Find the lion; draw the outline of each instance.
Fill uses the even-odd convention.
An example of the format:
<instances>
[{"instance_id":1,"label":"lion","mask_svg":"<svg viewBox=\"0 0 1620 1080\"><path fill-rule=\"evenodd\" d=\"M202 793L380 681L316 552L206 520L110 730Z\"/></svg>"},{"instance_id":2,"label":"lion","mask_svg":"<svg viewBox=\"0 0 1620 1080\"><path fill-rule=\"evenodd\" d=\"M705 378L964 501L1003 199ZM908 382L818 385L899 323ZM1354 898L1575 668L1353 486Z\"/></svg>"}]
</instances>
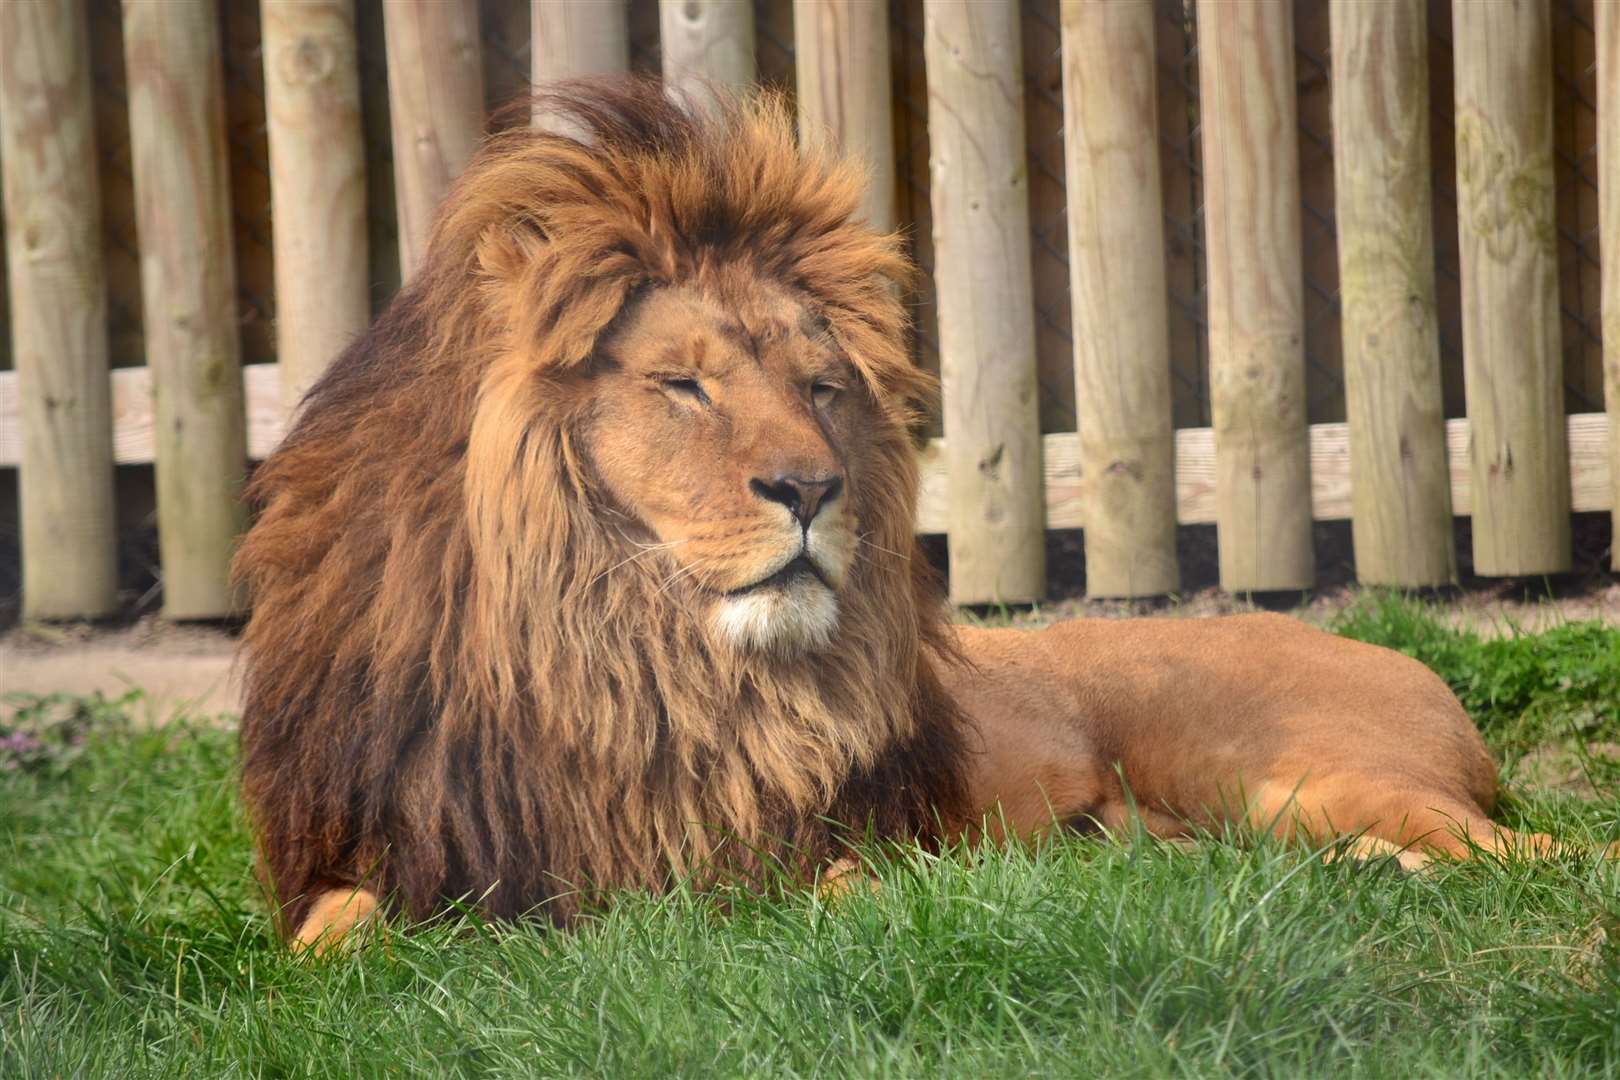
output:
<instances>
[{"instance_id":1,"label":"lion","mask_svg":"<svg viewBox=\"0 0 1620 1080\"><path fill-rule=\"evenodd\" d=\"M382 912L420 922L466 901L492 917L567 923L617 890L757 881L762 873L813 881L868 839L938 845L966 837L1033 837L1057 827L1117 829L1136 819L1155 836L1180 837L1238 820L1319 845L1348 836L1359 851L1418 862L1531 842L1489 822L1497 772L1474 726L1443 682L1416 661L1269 614L1206 620L1077 621L1034 632L954 627L912 531L918 483L914 433L936 387L909 359L901 289L913 274L899 241L858 221L861 171L826 151L799 148L788 109L770 94L690 109L653 80L562 83L543 102L574 136L520 127L492 136L447 195L419 272L308 394L286 439L253 475L248 495L257 515L234 564L254 603L244 635L243 797L281 931L297 945L328 944Z\"/></svg>"}]
</instances>

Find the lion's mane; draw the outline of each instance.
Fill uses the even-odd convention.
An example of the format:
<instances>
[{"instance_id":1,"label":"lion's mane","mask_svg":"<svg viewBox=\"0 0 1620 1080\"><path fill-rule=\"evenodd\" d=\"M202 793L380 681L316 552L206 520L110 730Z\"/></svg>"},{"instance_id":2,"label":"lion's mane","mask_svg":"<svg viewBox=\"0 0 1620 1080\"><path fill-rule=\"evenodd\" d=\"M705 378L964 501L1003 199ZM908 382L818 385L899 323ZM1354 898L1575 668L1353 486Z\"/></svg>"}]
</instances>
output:
<instances>
[{"instance_id":1,"label":"lion's mane","mask_svg":"<svg viewBox=\"0 0 1620 1080\"><path fill-rule=\"evenodd\" d=\"M415 919L466 896L497 917L537 910L564 921L605 888L662 888L686 874L708 880L775 862L802 873L837 855L845 833L928 838L962 811L959 722L930 665L945 641L935 587L910 554L917 473L908 428L931 383L904 355L905 317L891 284L909 273L896 242L855 221L861 178L852 167L796 147L787 110L769 96L703 113L674 106L658 83L616 80L567 84L542 103L551 116L568 116L578 138L518 127L489 139L440 208L424 264L366 335L344 352L307 398L287 439L253 476L249 497L258 514L235 563L254 600L245 640L246 703L241 734L244 797L265 872L289 929L323 888L363 883ZM577 435L594 346L641 289L690 280L717 264L740 264L807 297L870 387L882 411L873 442L889 483L856 507L865 541L843 596L836 646L792 659L713 648L658 566L615 526Z\"/></svg>"}]
</instances>

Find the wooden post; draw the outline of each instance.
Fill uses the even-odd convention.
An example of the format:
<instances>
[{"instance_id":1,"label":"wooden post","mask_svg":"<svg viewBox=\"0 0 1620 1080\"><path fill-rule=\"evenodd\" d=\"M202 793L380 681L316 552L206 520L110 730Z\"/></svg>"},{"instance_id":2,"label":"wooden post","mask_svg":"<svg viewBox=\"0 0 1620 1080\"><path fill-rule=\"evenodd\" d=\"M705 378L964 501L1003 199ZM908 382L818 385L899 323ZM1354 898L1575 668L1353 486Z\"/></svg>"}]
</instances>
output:
<instances>
[{"instance_id":1,"label":"wooden post","mask_svg":"<svg viewBox=\"0 0 1620 1080\"><path fill-rule=\"evenodd\" d=\"M85 16L82 0L52 0L35 4L0 4L0 162L4 167L5 236L15 359L21 394L22 467L19 475L24 616L34 618L96 617L111 613L117 606L112 433L106 318L106 289L101 250L98 173Z\"/></svg>"},{"instance_id":2,"label":"wooden post","mask_svg":"<svg viewBox=\"0 0 1620 1080\"><path fill-rule=\"evenodd\" d=\"M966 0L925 0L924 42L928 82L931 194L950 504L949 525L950 595L955 603L1029 602L1044 596L1044 524L1040 434L1038 420L1020 26L1017 5Z\"/></svg>"},{"instance_id":3,"label":"wooden post","mask_svg":"<svg viewBox=\"0 0 1620 1080\"><path fill-rule=\"evenodd\" d=\"M705 101L708 95L700 89L704 81L742 89L752 85L756 74L754 12L751 0L659 0L662 67L664 80L681 93L693 96L694 101Z\"/></svg>"},{"instance_id":4,"label":"wooden post","mask_svg":"<svg viewBox=\"0 0 1620 1080\"><path fill-rule=\"evenodd\" d=\"M235 541L246 525L238 495L246 464L243 388L237 331L235 278L223 109L224 99L217 14L212 5L171 3L166 0L125 0L123 18L146 343L154 384L157 497L165 616L181 619L223 617L239 607L228 582L228 565Z\"/></svg>"},{"instance_id":5,"label":"wooden post","mask_svg":"<svg viewBox=\"0 0 1620 1080\"><path fill-rule=\"evenodd\" d=\"M1300 213L1292 7L1285 3L1227 3L1222 0L1199 0L1197 9L1209 296L1211 405L1216 449L1217 527L1221 585L1230 592L1307 588L1313 583L1309 459L1305 410Z\"/></svg>"},{"instance_id":6,"label":"wooden post","mask_svg":"<svg viewBox=\"0 0 1620 1080\"><path fill-rule=\"evenodd\" d=\"M807 142L824 137L844 152L859 157L868 167L868 185L861 216L874 228L886 232L895 226L895 156L887 6L870 0L794 0L795 65L800 134Z\"/></svg>"},{"instance_id":7,"label":"wooden post","mask_svg":"<svg viewBox=\"0 0 1620 1080\"><path fill-rule=\"evenodd\" d=\"M629 65L629 38L626 0L531 0L531 81L536 88L543 89L546 84L559 79L626 72ZM567 134L575 134L566 123L546 116L537 108L533 115L533 124Z\"/></svg>"},{"instance_id":8,"label":"wooden post","mask_svg":"<svg viewBox=\"0 0 1620 1080\"><path fill-rule=\"evenodd\" d=\"M531 80L537 87L556 79L580 76L618 73L628 70L629 58L627 11L625 0L531 0Z\"/></svg>"},{"instance_id":9,"label":"wooden post","mask_svg":"<svg viewBox=\"0 0 1620 1080\"><path fill-rule=\"evenodd\" d=\"M1612 522L1611 567L1620 571L1620 7L1612 3L1597 3L1594 8L1597 61L1597 80L1599 169L1602 338L1605 379L1605 402L1608 419L1610 500Z\"/></svg>"},{"instance_id":10,"label":"wooden post","mask_svg":"<svg viewBox=\"0 0 1620 1080\"><path fill-rule=\"evenodd\" d=\"M271 181L277 344L284 410L291 411L337 353L367 328L369 316L365 148L362 134L353 0L262 0L261 17Z\"/></svg>"},{"instance_id":11,"label":"wooden post","mask_svg":"<svg viewBox=\"0 0 1620 1080\"><path fill-rule=\"evenodd\" d=\"M1552 83L1549 14L1546 2L1486 3L1458 0L1453 5L1457 179L1466 397L1472 434L1474 564L1477 573L1492 575L1534 574L1567 570L1571 565L1571 495L1564 413L1554 199Z\"/></svg>"},{"instance_id":12,"label":"wooden post","mask_svg":"<svg viewBox=\"0 0 1620 1080\"><path fill-rule=\"evenodd\" d=\"M384 0L384 14L401 273L407 281L423 258L437 203L474 152L482 136L484 104L481 51L476 0Z\"/></svg>"},{"instance_id":13,"label":"wooden post","mask_svg":"<svg viewBox=\"0 0 1620 1080\"><path fill-rule=\"evenodd\" d=\"M1344 362L1351 459L1355 569L1363 583L1412 587L1444 584L1456 579L1436 315L1430 155L1426 12L1424 0L1393 0L1387 3L1334 0L1331 10L1336 209Z\"/></svg>"},{"instance_id":14,"label":"wooden post","mask_svg":"<svg viewBox=\"0 0 1620 1080\"><path fill-rule=\"evenodd\" d=\"M1086 590L1092 596L1127 597L1165 594L1180 587L1175 544L1175 494L1168 319L1156 102L1153 0L1064 0L1061 13L1066 165L1076 404L1081 476L1087 492L1085 520Z\"/></svg>"}]
</instances>

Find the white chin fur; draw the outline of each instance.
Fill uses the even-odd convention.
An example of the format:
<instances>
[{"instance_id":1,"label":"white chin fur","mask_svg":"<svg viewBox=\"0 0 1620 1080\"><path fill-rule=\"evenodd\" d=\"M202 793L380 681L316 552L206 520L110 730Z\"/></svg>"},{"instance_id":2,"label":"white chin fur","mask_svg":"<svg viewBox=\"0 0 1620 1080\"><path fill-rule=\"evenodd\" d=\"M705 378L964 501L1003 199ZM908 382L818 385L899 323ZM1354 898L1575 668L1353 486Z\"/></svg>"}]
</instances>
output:
<instances>
[{"instance_id":1,"label":"white chin fur","mask_svg":"<svg viewBox=\"0 0 1620 1080\"><path fill-rule=\"evenodd\" d=\"M819 582L801 578L782 587L761 589L740 596L721 598L716 605L714 620L718 635L737 649L775 650L786 651L821 649L830 643L837 626L839 612L836 596Z\"/></svg>"}]
</instances>

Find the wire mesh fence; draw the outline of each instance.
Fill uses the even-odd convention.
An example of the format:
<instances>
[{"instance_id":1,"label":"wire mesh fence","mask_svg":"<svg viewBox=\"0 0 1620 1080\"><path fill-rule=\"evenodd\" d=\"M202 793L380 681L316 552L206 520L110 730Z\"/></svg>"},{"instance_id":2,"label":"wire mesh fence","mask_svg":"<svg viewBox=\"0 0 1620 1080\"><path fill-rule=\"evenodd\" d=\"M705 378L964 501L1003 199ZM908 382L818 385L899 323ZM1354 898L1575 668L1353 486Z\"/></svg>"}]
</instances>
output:
<instances>
[{"instance_id":1,"label":"wire mesh fence","mask_svg":"<svg viewBox=\"0 0 1620 1080\"><path fill-rule=\"evenodd\" d=\"M1602 409L1596 161L1595 52L1591 0L1552 0L1558 242L1567 409L1573 412ZM1209 418L1196 24L1191 0L1155 0L1174 420L1178 427L1206 426ZM1073 430L1074 418L1064 172L1059 0L1024 0L1021 7L1037 352L1043 431ZM1294 0L1309 418L1316 423L1344 417L1334 217L1330 103L1331 69L1327 0ZM273 267L262 61L257 4L226 3L220 8L243 362L275 359ZM118 367L144 364L138 239L136 235L119 5L117 0L88 0L112 355ZM898 213L923 274L914 298L915 354L922 365L938 368L937 314L934 308L922 0L890 0ZM1429 0L1431 116L1439 320L1447 415L1463 415L1449 0ZM374 304L380 308L399 284L388 114L386 53L380 3L357 4ZM492 108L522 93L528 84L530 49L527 4L480 0L485 90ZM794 55L792 4L787 0L754 0L760 80L792 93ZM657 0L629 0L632 68L656 72L659 61ZM0 367L10 367L9 325L0 337Z\"/></svg>"}]
</instances>

